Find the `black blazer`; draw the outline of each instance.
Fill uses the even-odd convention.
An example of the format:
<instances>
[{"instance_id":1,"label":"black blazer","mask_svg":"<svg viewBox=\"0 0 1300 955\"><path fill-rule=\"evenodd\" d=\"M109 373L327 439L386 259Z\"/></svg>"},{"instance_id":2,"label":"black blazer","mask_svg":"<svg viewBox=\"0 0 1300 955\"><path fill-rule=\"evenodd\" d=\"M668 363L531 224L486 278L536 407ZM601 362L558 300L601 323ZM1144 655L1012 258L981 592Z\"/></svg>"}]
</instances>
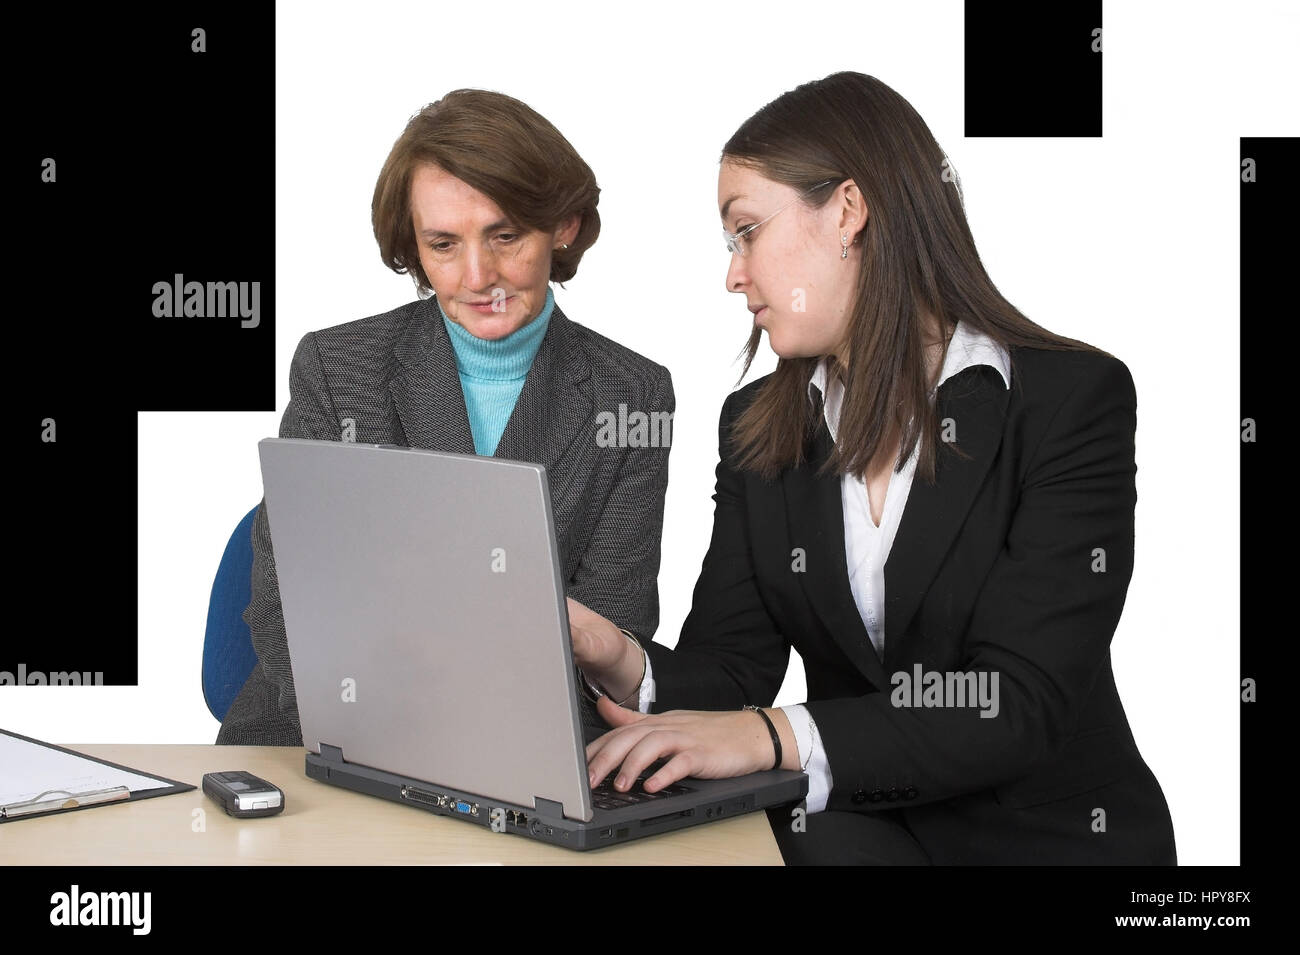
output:
<instances>
[{"instance_id":1,"label":"black blazer","mask_svg":"<svg viewBox=\"0 0 1300 955\"><path fill-rule=\"evenodd\" d=\"M557 306L493 456L546 465L561 566L568 594L606 616L653 634L659 620L657 577L669 447L604 447L598 440L600 414L617 415L621 404L634 411L672 413L676 404L669 370L571 320ZM290 397L278 436L400 445L473 455L473 439L453 349L435 298L429 298L371 317L307 334L299 343L290 370ZM303 745L266 509L259 507L250 533L254 552L251 600L244 614L259 661L223 720L217 744ZM584 737L591 740L608 729L581 695Z\"/></svg>"},{"instance_id":2,"label":"black blazer","mask_svg":"<svg viewBox=\"0 0 1300 955\"><path fill-rule=\"evenodd\" d=\"M1133 569L1136 395L1129 369L1118 359L1097 353L1011 348L1011 390L992 366L972 366L948 379L937 391L939 419L952 418L964 460L941 442L935 486L915 479L885 566L885 659L876 655L852 598L847 576L840 478L813 473L833 447L823 421L810 451L811 462L770 483L734 467L725 440L719 453L712 538L677 648L648 643L657 691L652 711L771 705L786 673L790 646L798 650L806 668L809 710L824 745L833 781L826 810L889 814L905 823L935 864L1000 863L1174 864L1175 850L1170 814L1159 785L1139 753L1116 691L1109 650ZM1001 712L983 719L978 708L905 708L892 705L892 673L923 671L997 671ZM731 395L723 406L719 437L757 392L761 379ZM807 570L797 571L794 549L803 548Z\"/></svg>"}]
</instances>

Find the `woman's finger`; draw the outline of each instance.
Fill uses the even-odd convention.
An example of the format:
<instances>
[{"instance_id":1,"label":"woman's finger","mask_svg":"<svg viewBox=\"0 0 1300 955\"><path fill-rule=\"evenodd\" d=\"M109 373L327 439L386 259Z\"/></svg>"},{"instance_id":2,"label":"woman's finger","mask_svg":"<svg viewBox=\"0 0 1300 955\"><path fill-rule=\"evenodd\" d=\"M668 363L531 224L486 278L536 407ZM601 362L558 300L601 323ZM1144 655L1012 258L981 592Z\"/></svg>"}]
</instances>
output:
<instances>
[{"instance_id":1,"label":"woman's finger","mask_svg":"<svg viewBox=\"0 0 1300 955\"><path fill-rule=\"evenodd\" d=\"M643 785L646 792L655 792L682 779L696 774L695 759L690 751L680 751L667 762L663 767L647 778Z\"/></svg>"},{"instance_id":2,"label":"woman's finger","mask_svg":"<svg viewBox=\"0 0 1300 955\"><path fill-rule=\"evenodd\" d=\"M586 745L585 750L586 758L589 764L592 759L604 746L616 730L624 726L630 726L648 719L650 715L631 711L614 703L607 697L599 697L596 702L596 708L598 715L614 728L609 732L604 734Z\"/></svg>"},{"instance_id":3,"label":"woman's finger","mask_svg":"<svg viewBox=\"0 0 1300 955\"><path fill-rule=\"evenodd\" d=\"M648 718L649 714L644 714L619 705L607 696L603 696L597 699L596 706L597 714L609 725L614 728L641 722Z\"/></svg>"},{"instance_id":4,"label":"woman's finger","mask_svg":"<svg viewBox=\"0 0 1300 955\"><path fill-rule=\"evenodd\" d=\"M690 737L672 730L660 729L653 729L640 738L627 752L614 783L614 789L622 791L628 790L646 767L662 757L676 753L691 742ZM667 766L658 772L663 773Z\"/></svg>"},{"instance_id":5,"label":"woman's finger","mask_svg":"<svg viewBox=\"0 0 1300 955\"><path fill-rule=\"evenodd\" d=\"M645 734L654 730L654 724L643 721L618 728L603 736L589 745L588 749L597 749L588 763L589 779L593 786L597 785L617 767L623 762L627 754Z\"/></svg>"}]
</instances>

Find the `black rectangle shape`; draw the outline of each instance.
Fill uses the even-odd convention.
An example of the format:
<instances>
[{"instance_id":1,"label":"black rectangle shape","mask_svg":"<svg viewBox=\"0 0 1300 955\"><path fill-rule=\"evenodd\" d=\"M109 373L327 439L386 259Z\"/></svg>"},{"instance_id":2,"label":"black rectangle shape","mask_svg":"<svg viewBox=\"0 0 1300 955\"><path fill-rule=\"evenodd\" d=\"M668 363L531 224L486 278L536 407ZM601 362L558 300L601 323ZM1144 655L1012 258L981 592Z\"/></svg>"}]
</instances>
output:
<instances>
[{"instance_id":1,"label":"black rectangle shape","mask_svg":"<svg viewBox=\"0 0 1300 955\"><path fill-rule=\"evenodd\" d=\"M64 82L33 85L17 106L14 138L22 154L16 178L34 237L23 256L25 280L45 290L44 317L75 345L92 373L112 384L138 410L273 410L275 401L274 240L274 10L160 8L139 19L92 12L70 30L56 18L31 18L22 26L23 41L36 61L62 64ZM155 291L155 285L173 286L179 274L203 293L186 296L190 313L166 318L155 313L174 298ZM41 162L55 160L55 182L40 181ZM257 315L228 315L242 303L251 314L256 292Z\"/></svg>"},{"instance_id":2,"label":"black rectangle shape","mask_svg":"<svg viewBox=\"0 0 1300 955\"><path fill-rule=\"evenodd\" d=\"M1093 137L1103 135L1101 42L1102 6L1100 0L1056 5L1020 3L986 4L967 1L965 5L964 56L965 135L997 137Z\"/></svg>"},{"instance_id":3,"label":"black rectangle shape","mask_svg":"<svg viewBox=\"0 0 1300 955\"><path fill-rule=\"evenodd\" d=\"M1240 456L1240 624L1241 642L1239 679L1256 681L1257 700L1241 702L1241 865L1265 864L1283 845L1264 831L1273 824L1269 814L1250 810L1255 798L1271 783L1273 774L1268 771L1278 752L1288 752L1277 734L1282 716L1278 703L1287 692L1281 680L1266 678L1286 671L1285 645L1292 639L1280 602L1289 591L1286 570L1290 562L1289 535L1281 526L1292 501L1269 490L1284 483L1288 470L1280 454L1287 446L1290 406L1280 391L1289 376L1276 360L1292 334L1292 282L1296 245L1293 231L1300 209L1293 177L1300 154L1300 138L1241 138L1240 229L1240 409L1242 433Z\"/></svg>"}]
</instances>

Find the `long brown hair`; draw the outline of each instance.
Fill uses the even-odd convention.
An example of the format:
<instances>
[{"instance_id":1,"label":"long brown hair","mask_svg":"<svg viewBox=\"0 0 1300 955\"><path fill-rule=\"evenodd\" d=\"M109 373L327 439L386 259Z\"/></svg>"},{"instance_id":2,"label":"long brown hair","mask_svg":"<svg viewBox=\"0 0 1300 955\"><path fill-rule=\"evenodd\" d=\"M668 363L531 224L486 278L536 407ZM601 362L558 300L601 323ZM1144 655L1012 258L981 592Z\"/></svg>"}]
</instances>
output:
<instances>
[{"instance_id":1,"label":"long brown hair","mask_svg":"<svg viewBox=\"0 0 1300 955\"><path fill-rule=\"evenodd\" d=\"M747 119L723 147L721 160L737 163L803 193L828 180L854 180L870 216L858 238L863 247L845 346L847 369L840 368L845 387L835 450L820 472L851 473L861 478L892 433L902 434L899 469L921 441L916 474L934 484L939 424L926 376L923 312L934 315L943 331L942 357L958 320L1006 347L1101 351L1088 344L1054 334L1029 320L998 291L982 265L967 222L958 177L921 116L903 97L875 77L841 71L782 94ZM740 465L770 479L804 462L819 420L808 397L808 382L819 361L818 357L782 358L730 432ZM743 379L757 351L762 330L755 326L746 346ZM811 209L822 206L837 191L828 185L803 200Z\"/></svg>"},{"instance_id":2,"label":"long brown hair","mask_svg":"<svg viewBox=\"0 0 1300 955\"><path fill-rule=\"evenodd\" d=\"M582 218L578 234L569 247L552 252L550 281L563 282L575 276L582 255L596 242L601 224L597 206L600 190L591 169L554 125L521 101L501 93L476 89L457 89L430 104L412 117L392 148L378 178L372 200L372 225L384 264L399 274L410 272L422 294L432 289L421 265L415 239L410 201L410 183L416 165L430 162L492 199L510 219L525 228L551 231L575 213Z\"/></svg>"}]
</instances>

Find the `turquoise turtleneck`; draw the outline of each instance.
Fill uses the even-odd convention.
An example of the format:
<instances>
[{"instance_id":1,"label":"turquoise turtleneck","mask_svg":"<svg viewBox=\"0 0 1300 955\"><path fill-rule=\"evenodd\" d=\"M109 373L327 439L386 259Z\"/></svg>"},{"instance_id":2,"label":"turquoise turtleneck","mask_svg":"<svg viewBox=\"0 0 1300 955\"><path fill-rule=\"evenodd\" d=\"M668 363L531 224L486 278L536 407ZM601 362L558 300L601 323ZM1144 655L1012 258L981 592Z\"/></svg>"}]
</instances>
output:
<instances>
[{"instance_id":1,"label":"turquoise turtleneck","mask_svg":"<svg viewBox=\"0 0 1300 955\"><path fill-rule=\"evenodd\" d=\"M553 292L548 285L545 305L537 317L504 338L489 341L476 338L462 326L442 316L456 356L456 362L477 455L486 456L494 454L532 363L545 336L554 304Z\"/></svg>"}]
</instances>

